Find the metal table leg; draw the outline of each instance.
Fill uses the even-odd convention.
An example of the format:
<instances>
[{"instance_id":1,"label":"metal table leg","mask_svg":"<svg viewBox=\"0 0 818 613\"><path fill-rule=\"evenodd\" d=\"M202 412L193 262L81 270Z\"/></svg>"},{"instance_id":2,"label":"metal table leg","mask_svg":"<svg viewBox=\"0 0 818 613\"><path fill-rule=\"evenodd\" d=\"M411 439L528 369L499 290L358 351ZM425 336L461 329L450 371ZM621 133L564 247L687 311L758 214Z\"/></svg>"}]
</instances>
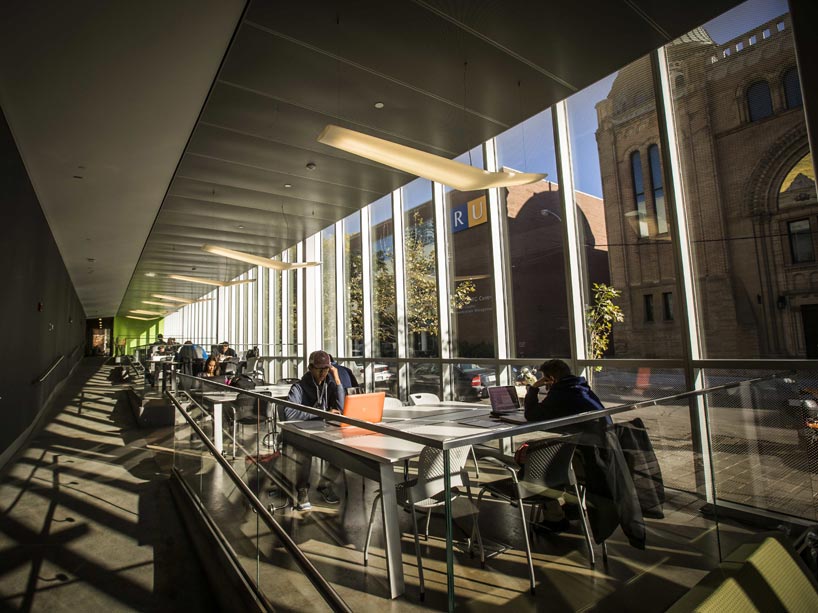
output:
<instances>
[{"instance_id":1,"label":"metal table leg","mask_svg":"<svg viewBox=\"0 0 818 613\"><path fill-rule=\"evenodd\" d=\"M401 535L398 516L398 503L396 495L394 471L392 465L382 464L380 468L380 489L382 493L381 499L387 567L391 598L396 598L404 593L405 587L402 562L401 545Z\"/></svg>"}]
</instances>

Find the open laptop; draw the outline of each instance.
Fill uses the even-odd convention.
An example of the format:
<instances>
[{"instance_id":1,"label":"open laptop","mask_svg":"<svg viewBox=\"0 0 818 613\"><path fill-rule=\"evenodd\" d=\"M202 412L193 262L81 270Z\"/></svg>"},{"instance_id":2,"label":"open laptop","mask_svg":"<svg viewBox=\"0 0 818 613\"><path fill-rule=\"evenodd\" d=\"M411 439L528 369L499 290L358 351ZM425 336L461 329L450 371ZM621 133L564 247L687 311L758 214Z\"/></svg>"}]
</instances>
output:
<instances>
[{"instance_id":1,"label":"open laptop","mask_svg":"<svg viewBox=\"0 0 818 613\"><path fill-rule=\"evenodd\" d=\"M521 407L520 402L520 398L514 385L498 386L488 387L487 389L492 409L491 416L495 417L499 417L519 412Z\"/></svg>"},{"instance_id":2,"label":"open laptop","mask_svg":"<svg viewBox=\"0 0 818 613\"><path fill-rule=\"evenodd\" d=\"M347 395L344 402L343 415L349 417L372 423L378 423L382 421L385 398L385 391L371 393ZM341 423L341 427L350 427L351 424Z\"/></svg>"}]
</instances>

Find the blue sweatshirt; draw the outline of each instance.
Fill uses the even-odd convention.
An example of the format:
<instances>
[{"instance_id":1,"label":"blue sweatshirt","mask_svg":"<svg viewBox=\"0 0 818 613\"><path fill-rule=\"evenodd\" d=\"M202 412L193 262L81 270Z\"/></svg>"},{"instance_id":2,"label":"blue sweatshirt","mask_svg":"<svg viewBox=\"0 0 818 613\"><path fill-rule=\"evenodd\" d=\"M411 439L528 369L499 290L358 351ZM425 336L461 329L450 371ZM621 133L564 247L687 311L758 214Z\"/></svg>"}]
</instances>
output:
<instances>
[{"instance_id":1,"label":"blue sweatshirt","mask_svg":"<svg viewBox=\"0 0 818 613\"><path fill-rule=\"evenodd\" d=\"M304 374L299 382L292 385L288 395L288 401L325 410L335 409L342 410L344 402L345 394L343 387L339 386L328 376L319 387L312 375L309 371ZM286 420L305 420L318 419L315 415L286 406L284 411Z\"/></svg>"}]
</instances>

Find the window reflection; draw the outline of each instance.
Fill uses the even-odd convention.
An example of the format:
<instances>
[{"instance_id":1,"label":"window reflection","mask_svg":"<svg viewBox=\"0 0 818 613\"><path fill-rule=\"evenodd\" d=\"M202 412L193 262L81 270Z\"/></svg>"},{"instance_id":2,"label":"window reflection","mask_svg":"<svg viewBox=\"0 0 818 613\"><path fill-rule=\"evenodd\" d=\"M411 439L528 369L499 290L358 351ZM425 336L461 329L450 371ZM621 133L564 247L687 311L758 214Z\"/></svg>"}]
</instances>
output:
<instances>
[{"instance_id":1,"label":"window reflection","mask_svg":"<svg viewBox=\"0 0 818 613\"><path fill-rule=\"evenodd\" d=\"M356 213L346 218L343 223L344 233L344 279L347 290L345 298L346 302L345 316L346 322L345 331L346 335L345 356L350 357L363 356L364 343L363 324L363 280L361 230L360 213Z\"/></svg>"},{"instance_id":2,"label":"window reflection","mask_svg":"<svg viewBox=\"0 0 818 613\"><path fill-rule=\"evenodd\" d=\"M373 315L372 320L372 333L373 342L372 355L376 357L393 357L397 355L397 321L395 279L394 238L394 226L392 218L392 205L391 196L387 196L369 205L370 217L371 265Z\"/></svg>"},{"instance_id":3,"label":"window reflection","mask_svg":"<svg viewBox=\"0 0 818 613\"><path fill-rule=\"evenodd\" d=\"M408 336L407 356L412 357L439 357L439 309L437 281L436 243L434 207L432 199L432 183L424 179L417 179L401 189L404 215L404 241L406 280L406 309Z\"/></svg>"}]
</instances>

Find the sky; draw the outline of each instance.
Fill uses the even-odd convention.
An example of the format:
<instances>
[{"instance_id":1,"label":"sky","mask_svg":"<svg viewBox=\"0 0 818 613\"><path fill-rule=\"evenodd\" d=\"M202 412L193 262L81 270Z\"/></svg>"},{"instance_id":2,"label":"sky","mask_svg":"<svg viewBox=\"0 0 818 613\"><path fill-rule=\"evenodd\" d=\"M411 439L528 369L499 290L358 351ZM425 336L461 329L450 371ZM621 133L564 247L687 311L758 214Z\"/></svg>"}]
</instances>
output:
<instances>
[{"instance_id":1,"label":"sky","mask_svg":"<svg viewBox=\"0 0 818 613\"><path fill-rule=\"evenodd\" d=\"M568 110L575 186L577 190L602 198L601 183L597 148L595 135L598 125L595 105L609 93L613 81L618 73L614 73L572 96L568 100ZM749 0L704 25L708 33L718 45L738 36L759 25L788 12L787 0Z\"/></svg>"}]
</instances>

